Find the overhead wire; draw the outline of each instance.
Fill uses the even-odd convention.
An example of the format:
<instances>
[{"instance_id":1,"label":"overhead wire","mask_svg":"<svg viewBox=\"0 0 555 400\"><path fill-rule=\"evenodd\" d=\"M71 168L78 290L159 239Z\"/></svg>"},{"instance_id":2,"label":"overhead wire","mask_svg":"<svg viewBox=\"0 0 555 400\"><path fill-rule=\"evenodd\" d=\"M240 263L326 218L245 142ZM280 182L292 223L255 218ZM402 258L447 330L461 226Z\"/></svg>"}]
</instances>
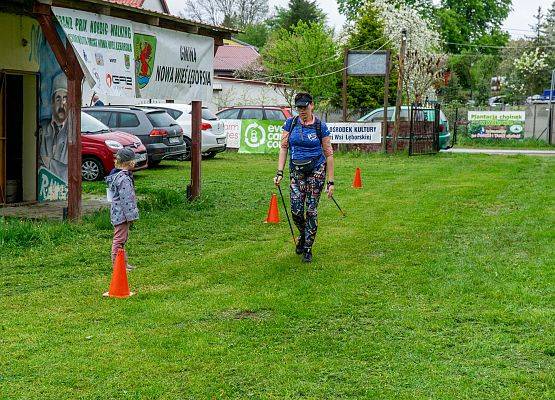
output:
<instances>
[{"instance_id":1,"label":"overhead wire","mask_svg":"<svg viewBox=\"0 0 555 400\"><path fill-rule=\"evenodd\" d=\"M337 58L335 55L325 59L301 68L283 73L283 75L260 75L265 79L269 79L277 77L284 77L285 75L289 75L293 73L305 70L312 67ZM350 48L350 50L355 50L367 46L380 40L383 40L383 38L378 38L371 41L361 44L361 45Z\"/></svg>"},{"instance_id":2,"label":"overhead wire","mask_svg":"<svg viewBox=\"0 0 555 400\"><path fill-rule=\"evenodd\" d=\"M361 63L377 52L384 48L387 44L388 44L393 40L389 39L391 40L386 41L382 46L374 51L355 63L352 64L339 70L323 74L313 76L303 77L294 77L278 76L276 77L281 78L293 80L303 80L314 79L329 76L338 73L342 72L350 67L357 65Z\"/></svg>"}]
</instances>

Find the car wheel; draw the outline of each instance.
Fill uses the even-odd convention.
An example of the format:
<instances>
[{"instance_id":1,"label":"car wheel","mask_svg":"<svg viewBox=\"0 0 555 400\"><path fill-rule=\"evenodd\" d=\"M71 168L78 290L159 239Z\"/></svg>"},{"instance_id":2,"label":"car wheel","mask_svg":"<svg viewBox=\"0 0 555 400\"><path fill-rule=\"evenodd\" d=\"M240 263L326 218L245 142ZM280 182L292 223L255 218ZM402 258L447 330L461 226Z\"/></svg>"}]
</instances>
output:
<instances>
[{"instance_id":1,"label":"car wheel","mask_svg":"<svg viewBox=\"0 0 555 400\"><path fill-rule=\"evenodd\" d=\"M191 160L192 150L192 142L189 138L184 136L185 149L186 149L184 154L182 155L180 159L183 161L189 161Z\"/></svg>"},{"instance_id":2,"label":"car wheel","mask_svg":"<svg viewBox=\"0 0 555 400\"><path fill-rule=\"evenodd\" d=\"M151 160L153 161L149 161L148 164L149 167L156 167L160 164L161 160L155 160L157 161Z\"/></svg>"},{"instance_id":3,"label":"car wheel","mask_svg":"<svg viewBox=\"0 0 555 400\"><path fill-rule=\"evenodd\" d=\"M202 157L205 159L213 159L216 155L218 153L214 152L206 152L208 153L203 153Z\"/></svg>"},{"instance_id":4,"label":"car wheel","mask_svg":"<svg viewBox=\"0 0 555 400\"><path fill-rule=\"evenodd\" d=\"M100 180L104 175L104 169L101 162L97 159L92 157L84 157L82 160L82 176L83 180L88 181L93 181Z\"/></svg>"}]
</instances>

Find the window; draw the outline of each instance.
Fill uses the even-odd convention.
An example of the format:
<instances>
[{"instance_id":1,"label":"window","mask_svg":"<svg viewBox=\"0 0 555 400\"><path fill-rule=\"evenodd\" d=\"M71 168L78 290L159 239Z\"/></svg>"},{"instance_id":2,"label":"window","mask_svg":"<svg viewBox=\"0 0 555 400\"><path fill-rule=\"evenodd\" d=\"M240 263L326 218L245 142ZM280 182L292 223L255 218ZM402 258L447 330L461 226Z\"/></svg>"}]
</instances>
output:
<instances>
[{"instance_id":1,"label":"window","mask_svg":"<svg viewBox=\"0 0 555 400\"><path fill-rule=\"evenodd\" d=\"M221 119L238 119L239 115L240 109L228 109L218 113L218 117Z\"/></svg>"},{"instance_id":2,"label":"window","mask_svg":"<svg viewBox=\"0 0 555 400\"><path fill-rule=\"evenodd\" d=\"M104 124L92 116L82 111L81 116L81 130L83 134L101 133L109 131L109 128Z\"/></svg>"},{"instance_id":3,"label":"window","mask_svg":"<svg viewBox=\"0 0 555 400\"><path fill-rule=\"evenodd\" d=\"M271 120L276 120L285 121L286 119L284 114L281 110L265 109L266 119Z\"/></svg>"},{"instance_id":4,"label":"window","mask_svg":"<svg viewBox=\"0 0 555 400\"><path fill-rule=\"evenodd\" d=\"M202 108L202 119L207 120L217 120L218 118L212 111L206 108Z\"/></svg>"},{"instance_id":5,"label":"window","mask_svg":"<svg viewBox=\"0 0 555 400\"><path fill-rule=\"evenodd\" d=\"M112 112L108 111L87 111L87 113L103 123L104 124L111 128L115 128L117 126L116 119L116 114Z\"/></svg>"},{"instance_id":6,"label":"window","mask_svg":"<svg viewBox=\"0 0 555 400\"><path fill-rule=\"evenodd\" d=\"M400 114L400 121L406 122L410 121L409 110L405 108L402 108Z\"/></svg>"},{"instance_id":7,"label":"window","mask_svg":"<svg viewBox=\"0 0 555 400\"><path fill-rule=\"evenodd\" d=\"M243 109L241 119L263 119L263 110L261 109Z\"/></svg>"},{"instance_id":8,"label":"window","mask_svg":"<svg viewBox=\"0 0 555 400\"><path fill-rule=\"evenodd\" d=\"M384 115L384 114L383 110L380 110L369 116L365 121L366 122L379 122L383 121Z\"/></svg>"},{"instance_id":9,"label":"window","mask_svg":"<svg viewBox=\"0 0 555 400\"><path fill-rule=\"evenodd\" d=\"M132 113L119 113L119 122L118 127L138 127L140 124L138 119L136 115Z\"/></svg>"},{"instance_id":10,"label":"window","mask_svg":"<svg viewBox=\"0 0 555 400\"><path fill-rule=\"evenodd\" d=\"M156 112L152 112L146 113L147 117L154 127L168 127L176 124L175 120L166 112L164 111L154 111Z\"/></svg>"},{"instance_id":11,"label":"window","mask_svg":"<svg viewBox=\"0 0 555 400\"><path fill-rule=\"evenodd\" d=\"M182 111L171 109L165 109L165 110L173 119L177 120L183 113Z\"/></svg>"}]
</instances>

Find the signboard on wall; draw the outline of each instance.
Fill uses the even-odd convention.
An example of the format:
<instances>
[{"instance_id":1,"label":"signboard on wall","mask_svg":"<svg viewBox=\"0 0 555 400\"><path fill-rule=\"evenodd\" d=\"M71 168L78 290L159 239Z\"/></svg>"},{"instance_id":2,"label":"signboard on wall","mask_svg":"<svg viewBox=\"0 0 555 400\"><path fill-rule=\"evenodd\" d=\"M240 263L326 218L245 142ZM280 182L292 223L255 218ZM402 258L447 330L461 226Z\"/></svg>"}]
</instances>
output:
<instances>
[{"instance_id":1,"label":"signboard on wall","mask_svg":"<svg viewBox=\"0 0 555 400\"><path fill-rule=\"evenodd\" d=\"M468 111L468 132L471 138L482 139L523 139L525 131L525 111Z\"/></svg>"},{"instance_id":2,"label":"signboard on wall","mask_svg":"<svg viewBox=\"0 0 555 400\"><path fill-rule=\"evenodd\" d=\"M228 136L227 145L228 148L238 148L240 153L255 153L259 154L268 153L277 153L280 146L283 121L253 120L237 120L224 120L225 130ZM378 144L382 142L382 123L328 123L327 126L331 132L331 144Z\"/></svg>"},{"instance_id":3,"label":"signboard on wall","mask_svg":"<svg viewBox=\"0 0 555 400\"><path fill-rule=\"evenodd\" d=\"M136 77L138 89L138 97L154 99L172 99L178 102L188 103L194 100L198 101L209 102L212 97L214 42L212 38L160 28L138 23L133 23L134 37L134 54Z\"/></svg>"},{"instance_id":4,"label":"signboard on wall","mask_svg":"<svg viewBox=\"0 0 555 400\"><path fill-rule=\"evenodd\" d=\"M67 37L74 48L81 66L91 82L95 92L114 96L135 97L135 79L133 59L134 55L133 46L133 29L130 21L103 15L63 8L53 7L54 12Z\"/></svg>"},{"instance_id":5,"label":"signboard on wall","mask_svg":"<svg viewBox=\"0 0 555 400\"><path fill-rule=\"evenodd\" d=\"M213 38L166 29L103 15L56 7L52 7L62 28L76 51L79 61L90 83L94 84L93 90L103 95L152 99L169 99L185 103L196 101L209 102L212 97L214 42Z\"/></svg>"}]
</instances>

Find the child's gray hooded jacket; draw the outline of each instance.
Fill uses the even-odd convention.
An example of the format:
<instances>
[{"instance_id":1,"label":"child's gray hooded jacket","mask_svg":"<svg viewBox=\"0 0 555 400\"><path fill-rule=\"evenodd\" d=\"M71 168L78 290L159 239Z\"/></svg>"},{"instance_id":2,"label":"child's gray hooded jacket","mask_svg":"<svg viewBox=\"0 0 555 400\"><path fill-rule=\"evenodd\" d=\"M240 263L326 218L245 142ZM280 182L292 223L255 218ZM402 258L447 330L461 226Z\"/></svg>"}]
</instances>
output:
<instances>
[{"instance_id":1,"label":"child's gray hooded jacket","mask_svg":"<svg viewBox=\"0 0 555 400\"><path fill-rule=\"evenodd\" d=\"M133 181L132 177L130 172L118 169L114 169L105 179L109 189L112 191L113 196L110 215L112 225L116 226L126 222L130 222L139 219L139 215Z\"/></svg>"}]
</instances>

